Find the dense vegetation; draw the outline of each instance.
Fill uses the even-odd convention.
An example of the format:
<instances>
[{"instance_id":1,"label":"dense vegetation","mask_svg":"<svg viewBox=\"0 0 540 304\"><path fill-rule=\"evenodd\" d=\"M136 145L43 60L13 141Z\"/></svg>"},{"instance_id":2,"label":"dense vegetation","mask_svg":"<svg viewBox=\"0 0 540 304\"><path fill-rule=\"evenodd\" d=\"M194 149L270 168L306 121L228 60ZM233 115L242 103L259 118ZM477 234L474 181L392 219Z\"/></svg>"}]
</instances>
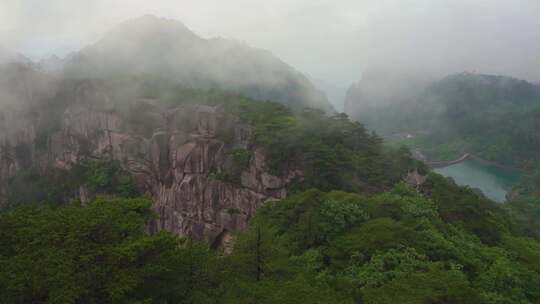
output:
<instances>
[{"instance_id":1,"label":"dense vegetation","mask_svg":"<svg viewBox=\"0 0 540 304\"><path fill-rule=\"evenodd\" d=\"M176 237L166 233L147 235L144 223L151 218L150 201L144 199L100 200L84 207L74 206L60 208L40 207L21 207L1 215L0 280L0 303L176 303L192 292L189 277L202 269L192 267L198 259L204 259L204 249L197 253L193 246L183 251Z\"/></svg>"},{"instance_id":2,"label":"dense vegetation","mask_svg":"<svg viewBox=\"0 0 540 304\"><path fill-rule=\"evenodd\" d=\"M367 131L361 123L350 121L344 114L327 114L317 109L292 110L281 104L269 101L259 101L221 90L202 90L190 88L161 78L149 77L120 78L113 81L66 81L61 84L62 89L55 96L43 101L47 107L37 109L38 116L48 118L37 122L38 130L33 146L27 144L16 147L14 156L23 167L8 183L8 201L13 205L26 202L47 202L57 204L65 203L77 197L80 186L84 186L92 193L110 194L114 193L129 198L135 193L133 182L117 161L102 164L98 161L90 160L79 164L72 170L61 170L51 167L31 163L41 158L46 158L53 133L61 130L63 108L67 106L80 86L88 87L105 92L115 102L107 108L137 125L137 132L146 137L152 136L154 126L147 126L148 122L136 112L131 110L131 103L137 100L137 96L158 100L164 105L170 107L193 105L205 105L220 106L227 114L235 116L254 129L255 146L242 149L231 147L226 153L228 160L223 168L214 168L212 174L216 178L235 183L239 183L241 173L249 164L254 148L262 148L269 161L272 173L282 174L291 169L301 169L304 174L303 181L296 184L293 190L301 190L313 187L326 191L332 190L361 191L373 192L387 190L409 171L415 169L425 172L426 168L422 163L414 160L407 149L393 149L383 146L381 137ZM227 143L231 141L233 127L220 128L219 138ZM90 144L81 141L81 153L92 154L84 148Z\"/></svg>"},{"instance_id":3,"label":"dense vegetation","mask_svg":"<svg viewBox=\"0 0 540 304\"><path fill-rule=\"evenodd\" d=\"M481 158L516 167L523 167L529 159L538 161L540 149L540 139L538 131L540 127L540 87L527 82L508 77L471 74L459 74L449 76L437 82L407 100L400 100L387 107L366 109L360 113L358 118L372 128L384 134L401 133L415 134L415 138L405 140L407 144L420 148L428 157L435 160L456 158L465 153L472 153Z\"/></svg>"},{"instance_id":4,"label":"dense vegetation","mask_svg":"<svg viewBox=\"0 0 540 304\"><path fill-rule=\"evenodd\" d=\"M359 123L350 122L345 115L327 115L317 110L292 111L282 105L267 101L256 101L220 91L203 91L174 86L157 89L152 86L141 86L148 96L160 100L170 107L190 104L221 105L224 111L252 127L255 135L254 144L267 154L273 172L279 174L290 168L301 168L305 176L293 186L289 197L279 202L268 202L257 213L246 232L235 231L232 247L211 249L209 245L163 232L148 235L146 226L154 217L149 199L139 197L133 180L119 162L83 161L68 172L30 166L10 180L12 207L0 213L0 303L324 303L523 303L540 303L540 237L538 219L538 173L531 168L515 191L517 199L510 204L498 205L471 189L457 186L453 181L431 173L423 164L413 160L408 149L387 148L376 134L371 134ZM253 147L227 149L228 165L211 172L216 177L234 184L253 158ZM416 190L399 182L405 174L414 169L429 175L426 182ZM81 187L99 195L93 203L81 204L76 198ZM219 135L226 143L230 138L230 130L224 128Z\"/></svg>"},{"instance_id":5,"label":"dense vegetation","mask_svg":"<svg viewBox=\"0 0 540 304\"><path fill-rule=\"evenodd\" d=\"M511 213L519 225L520 232L533 237L540 237L540 166L535 163L529 163L527 170L513 190L510 195L511 199L508 205Z\"/></svg>"},{"instance_id":6,"label":"dense vegetation","mask_svg":"<svg viewBox=\"0 0 540 304\"><path fill-rule=\"evenodd\" d=\"M0 124L8 135L18 136L19 120L31 122L31 142L2 140L1 160L7 164L1 171L11 177L1 189L10 204L0 209L0 303L96 303L192 303L269 304L273 303L452 304L540 304L540 170L537 163L540 152L540 91L536 85L504 77L462 74L443 79L406 102L362 113L361 121L385 133L406 132L416 135L409 145L421 147L431 158L444 159L468 152L489 160L528 169L507 204L496 204L477 192L431 172L424 164L413 159L408 149L384 146L381 137L343 115L333 113L323 95L314 88L306 78L271 55L228 40L199 38L180 23L146 16L121 25L97 43L69 57L62 75L55 80L26 66L5 68L0 86L10 97L7 102L12 109L0 115ZM157 129L135 105L141 97L151 99L140 103L156 108L211 104L254 132L253 144L247 147L233 146L233 127L219 125L217 137L224 142L224 161L209 170L210 177L237 185L259 149L267 157L271 172L280 176L297 169L303 174L291 185L288 197L280 201L268 201L254 216L247 231L226 231L233 234L232 241L209 244L163 232L148 233L156 216L152 211L152 202L142 195L121 161L93 160L88 138L77 139L78 162L67 171L47 163L53 135L62 130L67 105L86 103L125 119L139 137L151 138ZM413 188L401 182L411 170L428 176L424 183ZM226 220L233 220L238 210L229 207ZM224 89L250 96L256 100L220 91ZM160 157L158 167L170 165Z\"/></svg>"},{"instance_id":7,"label":"dense vegetation","mask_svg":"<svg viewBox=\"0 0 540 304\"><path fill-rule=\"evenodd\" d=\"M413 160L407 150L385 150L382 145L382 141L376 134L369 134L361 124L350 122L346 116L342 114L329 117L317 110L305 110L297 114L292 113L282 106L271 102L259 103L252 102L238 105L238 111L242 119L255 127L255 139L257 144L263 147L270 161L274 172L278 173L291 166L296 166L304 170L305 178L302 187L315 187L323 190L340 189L352 191L361 188L367 191L375 189L383 189L400 180L402 176L410 170L423 165Z\"/></svg>"},{"instance_id":8,"label":"dense vegetation","mask_svg":"<svg viewBox=\"0 0 540 304\"><path fill-rule=\"evenodd\" d=\"M175 237L165 232L149 235L145 233L145 222L151 219L150 202L144 199L100 199L86 206L49 207L23 206L0 214L0 296L2 303L475 303L540 303L540 241L513 231L515 225L500 207L467 189L460 188L440 176L432 175L420 193L401 184L389 192L369 196L338 191L324 192L313 190L298 193L282 201L269 203L259 211L248 231L238 234L231 254L210 250L207 245Z\"/></svg>"},{"instance_id":9,"label":"dense vegetation","mask_svg":"<svg viewBox=\"0 0 540 304\"><path fill-rule=\"evenodd\" d=\"M112 195L120 197L136 197L140 194L136 187L133 179L127 171L123 169L118 161L109 161L85 160L74 166L71 170L67 170L51 167L41 168L34 166L21 170L14 176L8 180L7 189L8 189L7 200L11 206L15 206L26 203L36 203L56 205L62 205L79 199L81 187L91 195L99 194L102 195Z\"/></svg>"},{"instance_id":10,"label":"dense vegetation","mask_svg":"<svg viewBox=\"0 0 540 304\"><path fill-rule=\"evenodd\" d=\"M379 191L387 189L400 180L409 171L415 169L425 172L426 168L423 163L414 160L407 149L393 149L383 146L381 138L374 133L369 133L361 123L350 121L346 115L342 114L329 115L319 110L307 108L302 111L292 111L284 105L269 101L257 101L234 94L216 90L209 91L189 89L181 86L161 87L158 94L154 84L145 81L142 93L160 100L171 107L189 104L218 105L223 106L226 112L239 117L241 121L253 127L255 134L255 145L263 149L269 161L273 173L279 174L288 169L298 168L303 170L305 177L298 190L314 187L325 191L336 189L351 191ZM237 151L229 153L236 159L235 163L239 165L220 175L231 181L237 180L238 171L249 157L249 151ZM229 135L225 133L220 135L226 140Z\"/></svg>"}]
</instances>

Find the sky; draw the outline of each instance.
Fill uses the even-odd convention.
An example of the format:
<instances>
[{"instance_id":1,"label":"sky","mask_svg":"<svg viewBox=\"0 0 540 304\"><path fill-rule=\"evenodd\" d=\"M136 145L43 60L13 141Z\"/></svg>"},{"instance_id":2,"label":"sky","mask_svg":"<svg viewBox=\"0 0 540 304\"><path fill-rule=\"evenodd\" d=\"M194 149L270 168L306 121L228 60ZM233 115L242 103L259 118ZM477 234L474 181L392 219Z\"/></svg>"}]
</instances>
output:
<instances>
[{"instance_id":1,"label":"sky","mask_svg":"<svg viewBox=\"0 0 540 304\"><path fill-rule=\"evenodd\" d=\"M233 38L244 42L251 46L268 50L308 76L323 80L334 85L345 86L360 79L363 70L373 67L422 70L437 75L466 71L508 75L540 82L540 0L265 0L91 0L0 0L0 44L36 59L53 54L63 55L96 41L109 29L124 20L148 14L179 20L199 35L206 38L216 37Z\"/></svg>"}]
</instances>

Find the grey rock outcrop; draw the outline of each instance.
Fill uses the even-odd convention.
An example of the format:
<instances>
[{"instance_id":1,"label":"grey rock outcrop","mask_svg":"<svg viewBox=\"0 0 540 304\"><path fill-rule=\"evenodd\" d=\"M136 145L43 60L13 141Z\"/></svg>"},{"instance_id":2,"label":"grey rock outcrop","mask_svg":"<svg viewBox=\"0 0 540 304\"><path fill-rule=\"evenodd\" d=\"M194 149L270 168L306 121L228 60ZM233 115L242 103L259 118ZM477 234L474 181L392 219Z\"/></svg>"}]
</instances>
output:
<instances>
[{"instance_id":1,"label":"grey rock outcrop","mask_svg":"<svg viewBox=\"0 0 540 304\"><path fill-rule=\"evenodd\" d=\"M122 111L118 111L108 94L95 83L89 82L80 85L75 91L73 99L63 111L60 130L50 135L46 153L38 157L34 147L36 126L31 120L13 133L11 138L4 136L1 142L12 147L22 143L31 150L29 161L68 170L83 159L119 160L132 175L140 191L151 196L154 210L159 217L148 226L151 231L165 230L214 242L229 239L230 233L245 228L257 209L267 201L283 198L286 194L288 184L295 178L301 177L301 172L292 170L280 176L272 175L268 170L264 153L253 144L253 129L219 106L214 107L195 105L166 108L154 100L141 99L125 105ZM218 179L213 173L223 171L229 158L228 153L233 149L247 149L252 155L249 165L242 171L238 183L233 183ZM24 164L3 156L0 162L0 177L2 184ZM82 191L81 200L89 194ZM13 148L1 150L9 154Z\"/></svg>"}]
</instances>

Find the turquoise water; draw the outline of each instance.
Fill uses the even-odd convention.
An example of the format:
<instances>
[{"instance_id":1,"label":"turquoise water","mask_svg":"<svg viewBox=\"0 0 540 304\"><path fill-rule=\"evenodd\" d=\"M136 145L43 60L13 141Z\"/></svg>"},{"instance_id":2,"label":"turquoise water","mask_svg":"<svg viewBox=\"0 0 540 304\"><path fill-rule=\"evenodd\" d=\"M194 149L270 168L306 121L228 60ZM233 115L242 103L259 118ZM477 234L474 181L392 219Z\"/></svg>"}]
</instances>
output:
<instances>
[{"instance_id":1,"label":"turquoise water","mask_svg":"<svg viewBox=\"0 0 540 304\"><path fill-rule=\"evenodd\" d=\"M465 186L466 185L471 187L480 189L486 196L498 202L504 202L506 194L511 190L513 185L518 181L520 175L519 171L504 169L491 165L481 163L472 159L470 159L460 163L442 168L433 169L434 171L445 176L453 178L457 184Z\"/></svg>"}]
</instances>

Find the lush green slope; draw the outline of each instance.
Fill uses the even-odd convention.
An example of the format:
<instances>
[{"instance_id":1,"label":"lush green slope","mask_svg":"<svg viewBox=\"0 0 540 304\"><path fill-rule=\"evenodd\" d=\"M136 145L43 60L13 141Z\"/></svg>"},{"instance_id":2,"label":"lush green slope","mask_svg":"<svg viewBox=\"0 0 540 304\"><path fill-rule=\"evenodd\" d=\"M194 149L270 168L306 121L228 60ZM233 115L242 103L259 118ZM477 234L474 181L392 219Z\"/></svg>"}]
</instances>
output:
<instances>
[{"instance_id":1,"label":"lush green slope","mask_svg":"<svg viewBox=\"0 0 540 304\"><path fill-rule=\"evenodd\" d=\"M292 112L282 105L270 102L258 103L236 97L233 97L235 101L230 101L224 104L230 111L239 115L241 119L255 127L255 142L265 149L274 171L280 171L291 165L303 169L305 179L298 185L299 189L314 187L325 190L337 189L372 192L387 189L400 180L407 172L416 168L422 171L426 170L423 164L412 159L408 150L400 149L387 149L382 145L382 141L377 135L368 133L361 123L352 122L344 115L327 116L322 111L307 109L299 113Z\"/></svg>"},{"instance_id":2,"label":"lush green slope","mask_svg":"<svg viewBox=\"0 0 540 304\"><path fill-rule=\"evenodd\" d=\"M472 74L455 74L438 81L408 100L397 102L385 107L367 109L358 113L358 118L372 128L387 135L394 133L410 133L416 138L405 140L409 145L420 147L431 159L449 159L467 152L472 153L484 159L512 166L521 166L528 160L538 160L540 147L540 88L528 82L508 77Z\"/></svg>"},{"instance_id":3,"label":"lush green slope","mask_svg":"<svg viewBox=\"0 0 540 304\"><path fill-rule=\"evenodd\" d=\"M60 169L52 167L42 168L35 166L20 170L17 174L8 180L7 187L7 199L9 203L8 208L27 203L39 203L53 205L65 205L72 201L73 197L77 197L80 187L83 186L89 190L92 194L109 195L126 198L139 196L140 194L136 187L132 177L128 172L123 169L119 161L109 161L85 160L80 163L70 170Z\"/></svg>"},{"instance_id":4,"label":"lush green slope","mask_svg":"<svg viewBox=\"0 0 540 304\"><path fill-rule=\"evenodd\" d=\"M469 190L458 187L434 174L420 193L401 184L389 192L368 196L356 193L309 191L298 193L283 201L270 203L260 209L249 230L238 235L232 253L226 255L210 250L208 246L177 238L167 233L148 235L144 232L144 224L150 217L149 202L143 199L121 200L99 200L86 206L72 206L60 208L38 207L22 207L0 214L0 294L2 303L388 303L538 303L540 299L540 242L513 232L514 224L500 207Z\"/></svg>"},{"instance_id":5,"label":"lush green slope","mask_svg":"<svg viewBox=\"0 0 540 304\"><path fill-rule=\"evenodd\" d=\"M508 205L511 214L519 225L519 230L523 233L535 237L540 237L540 166L535 163L529 163L526 172L510 194L511 199Z\"/></svg>"},{"instance_id":6,"label":"lush green slope","mask_svg":"<svg viewBox=\"0 0 540 304\"><path fill-rule=\"evenodd\" d=\"M370 134L359 122L351 122L345 115L328 115L319 110L309 109L302 111L293 111L278 102L260 101L217 90L198 90L145 80L141 81L139 94L155 98L166 106L173 107L190 104L222 106L226 113L237 116L242 122L252 126L255 132L255 143L258 148L262 148L268 157L272 171L279 175L289 168L302 169L304 178L296 184L295 189L300 190L315 187L326 191L336 189L351 191L376 192L391 188L393 184L400 181L407 172L416 168L422 171L426 170L423 164L414 160L407 149L391 149L383 146L381 138L374 134ZM85 186L93 192L104 194L126 194L134 193L132 182L117 162L86 161L80 164L70 171L62 170L52 167L43 168L38 164L20 169L8 182L8 199L15 204L27 202L47 202L56 204L67 203L74 197L80 186ZM62 109L70 99L68 93L61 92L45 110L49 118L40 130L35 141L37 156L46 155L51 132L58 131ZM236 165L217 177L230 182L238 182L242 168L242 163L246 164L254 152L250 149L233 151ZM122 99L116 100L114 111L124 115L137 115L124 113ZM223 130L223 140L227 141L232 130ZM124 87L125 83L121 81L110 86ZM64 84L65 91L69 91L74 84ZM145 122L141 120L140 125L143 130ZM137 116L127 118L137 120ZM110 93L114 96L115 89Z\"/></svg>"},{"instance_id":7,"label":"lush green slope","mask_svg":"<svg viewBox=\"0 0 540 304\"><path fill-rule=\"evenodd\" d=\"M140 198L129 175L115 162L84 162L68 173L29 167L12 179L10 193L19 205L0 212L0 303L322 303L540 303L540 239L538 217L528 212L530 205L519 204L497 205L471 189L460 187L437 174L429 174L425 183L417 191L399 182L405 174L414 168L427 173L427 168L412 159L408 149L387 149L378 136L368 133L362 124L349 121L344 115L328 116L317 110L292 111L279 103L258 101L217 91L203 91L149 84L140 86L148 95L172 107L190 103L222 106L224 110L254 128L256 145L269 157L273 171L279 172L293 166L304 171L304 179L297 182L288 198L278 202L269 202L259 210L247 231L235 231L235 239L230 247L214 250L209 245L179 238L164 232L148 235L144 226L153 216L148 198ZM233 151L234 166L218 177L233 184L238 181L238 173L252 155L250 149ZM69 195L82 185L107 196L85 206L71 201ZM531 175L518 190L535 201L537 175Z\"/></svg>"}]
</instances>

